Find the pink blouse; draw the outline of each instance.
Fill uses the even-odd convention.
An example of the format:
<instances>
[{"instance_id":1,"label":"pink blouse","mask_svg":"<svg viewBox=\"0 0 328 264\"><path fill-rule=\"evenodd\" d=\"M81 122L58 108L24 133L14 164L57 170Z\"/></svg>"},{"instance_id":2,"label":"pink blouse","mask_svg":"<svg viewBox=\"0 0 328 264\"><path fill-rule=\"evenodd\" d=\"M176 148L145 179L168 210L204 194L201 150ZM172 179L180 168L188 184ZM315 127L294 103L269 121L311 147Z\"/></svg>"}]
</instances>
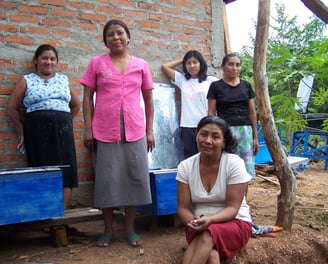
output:
<instances>
[{"instance_id":1,"label":"pink blouse","mask_svg":"<svg viewBox=\"0 0 328 264\"><path fill-rule=\"evenodd\" d=\"M153 83L150 70L147 63L142 59L132 56L128 66L123 74L120 73L112 62L108 54L93 57L87 67L80 81L81 84L95 90L96 97L95 100L94 113L92 121L92 127L93 137L98 140L104 142L117 142L121 140L120 131L120 110L123 109L125 135L128 142L135 141L141 139L145 134L145 126L144 111L141 105L141 90L153 89Z\"/></svg>"}]
</instances>

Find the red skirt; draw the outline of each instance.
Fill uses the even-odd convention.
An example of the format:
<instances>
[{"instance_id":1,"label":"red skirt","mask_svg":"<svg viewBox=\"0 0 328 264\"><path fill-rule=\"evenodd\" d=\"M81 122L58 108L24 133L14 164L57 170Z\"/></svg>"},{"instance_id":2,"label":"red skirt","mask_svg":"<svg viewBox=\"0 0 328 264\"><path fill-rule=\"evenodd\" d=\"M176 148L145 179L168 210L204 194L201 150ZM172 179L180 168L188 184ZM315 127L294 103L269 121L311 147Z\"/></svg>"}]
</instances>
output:
<instances>
[{"instance_id":1,"label":"red skirt","mask_svg":"<svg viewBox=\"0 0 328 264\"><path fill-rule=\"evenodd\" d=\"M229 259L235 256L247 243L252 233L252 224L248 222L237 219L227 222L212 224L208 226L208 230L209 230L212 237L213 242L215 245L215 249L218 251L220 258ZM192 243L191 242L197 234L186 227L185 229L186 237L188 244Z\"/></svg>"}]
</instances>

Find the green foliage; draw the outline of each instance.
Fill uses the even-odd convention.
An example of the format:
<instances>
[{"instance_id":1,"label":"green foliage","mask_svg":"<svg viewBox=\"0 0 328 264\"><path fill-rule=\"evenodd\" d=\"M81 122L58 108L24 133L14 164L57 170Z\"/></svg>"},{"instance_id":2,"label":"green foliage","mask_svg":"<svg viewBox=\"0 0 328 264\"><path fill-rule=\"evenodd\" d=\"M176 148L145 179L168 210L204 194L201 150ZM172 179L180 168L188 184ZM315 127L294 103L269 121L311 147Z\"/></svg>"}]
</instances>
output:
<instances>
[{"instance_id":1,"label":"green foliage","mask_svg":"<svg viewBox=\"0 0 328 264\"><path fill-rule=\"evenodd\" d=\"M304 118L296 112L295 108L295 104L298 104L299 102L297 98L289 97L282 95L275 95L270 98L271 104L275 106L275 116L279 117L274 119L277 127L281 129L284 137L289 136L290 132L295 132L295 131L304 129L306 125L306 122Z\"/></svg>"},{"instance_id":2,"label":"green foliage","mask_svg":"<svg viewBox=\"0 0 328 264\"><path fill-rule=\"evenodd\" d=\"M323 22L314 16L305 25L299 25L296 17L289 17L286 13L284 4L275 4L277 16L272 18L268 42L267 59L267 63L268 83L271 103L277 127L281 128L285 136L289 137L289 133L298 130L302 130L307 125L302 115L295 111L295 105L300 103L297 97L297 92L301 78L314 74L315 78L314 84L308 109L309 113L328 113L328 92L327 88L328 78L328 38L323 34L326 26ZM251 81L253 74L253 56L250 51L251 47L244 47L241 53L243 64L243 70L240 77ZM323 129L328 131L328 120L324 121Z\"/></svg>"}]
</instances>

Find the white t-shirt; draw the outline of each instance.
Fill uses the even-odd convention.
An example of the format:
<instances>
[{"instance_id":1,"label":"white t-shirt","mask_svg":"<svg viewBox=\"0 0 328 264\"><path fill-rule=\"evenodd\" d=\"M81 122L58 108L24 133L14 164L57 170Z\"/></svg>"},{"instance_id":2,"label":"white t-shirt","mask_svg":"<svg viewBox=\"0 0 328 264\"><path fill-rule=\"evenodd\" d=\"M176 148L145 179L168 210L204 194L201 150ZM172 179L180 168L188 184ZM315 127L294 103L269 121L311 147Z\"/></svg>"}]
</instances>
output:
<instances>
[{"instance_id":1,"label":"white t-shirt","mask_svg":"<svg viewBox=\"0 0 328 264\"><path fill-rule=\"evenodd\" d=\"M211 76L207 76L207 79L199 83L198 79L192 79L187 80L184 75L177 71L175 71L175 81L171 82L178 87L181 91L181 114L180 127L189 127L196 128L201 118L208 115L208 105L207 94L211 83L218 80L218 78Z\"/></svg>"},{"instance_id":2,"label":"white t-shirt","mask_svg":"<svg viewBox=\"0 0 328 264\"><path fill-rule=\"evenodd\" d=\"M206 215L211 215L217 213L225 207L227 185L249 182L253 177L247 173L244 162L238 155L224 152L223 151L220 163L217 179L212 189L208 193L201 182L200 173L200 155L199 153L181 162L178 166L176 180L183 183L188 184L190 189L193 208L193 212L195 216ZM236 218L248 222L252 222L249 210L249 206L247 205L245 195Z\"/></svg>"}]
</instances>

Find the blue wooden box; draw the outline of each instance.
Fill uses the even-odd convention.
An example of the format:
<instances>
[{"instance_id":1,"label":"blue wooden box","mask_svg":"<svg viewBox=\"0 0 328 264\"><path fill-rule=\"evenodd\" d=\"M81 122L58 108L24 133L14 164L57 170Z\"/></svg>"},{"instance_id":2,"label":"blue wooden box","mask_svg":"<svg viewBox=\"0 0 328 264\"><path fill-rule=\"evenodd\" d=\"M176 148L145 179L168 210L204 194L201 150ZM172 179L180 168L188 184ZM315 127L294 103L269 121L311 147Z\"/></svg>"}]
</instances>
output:
<instances>
[{"instance_id":1,"label":"blue wooden box","mask_svg":"<svg viewBox=\"0 0 328 264\"><path fill-rule=\"evenodd\" d=\"M62 172L60 168L56 167L41 167L39 168L25 168L0 171L0 207L1 211L0 218L0 225L12 224L54 218L63 217L64 215L63 195Z\"/></svg>"},{"instance_id":2,"label":"blue wooden box","mask_svg":"<svg viewBox=\"0 0 328 264\"><path fill-rule=\"evenodd\" d=\"M176 214L177 206L177 186L175 177L176 177L177 169L169 169L167 170L158 170L150 171L150 181L152 197L152 204L148 205L145 205L138 207L138 211L141 212L159 216L163 215Z\"/></svg>"}]
</instances>

